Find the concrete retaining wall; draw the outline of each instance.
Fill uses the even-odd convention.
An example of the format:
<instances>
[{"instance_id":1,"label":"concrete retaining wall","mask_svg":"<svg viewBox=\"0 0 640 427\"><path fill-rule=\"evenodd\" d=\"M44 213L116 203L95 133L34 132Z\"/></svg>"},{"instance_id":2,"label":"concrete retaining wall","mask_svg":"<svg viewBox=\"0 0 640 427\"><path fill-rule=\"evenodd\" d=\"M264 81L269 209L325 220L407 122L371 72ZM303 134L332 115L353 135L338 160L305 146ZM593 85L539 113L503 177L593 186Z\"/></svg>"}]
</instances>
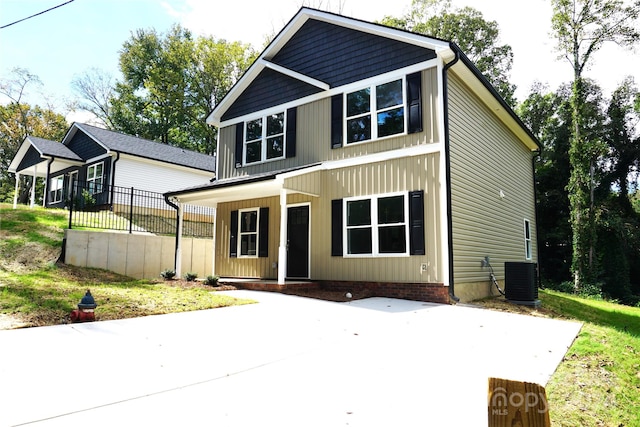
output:
<instances>
[{"instance_id":1,"label":"concrete retaining wall","mask_svg":"<svg viewBox=\"0 0 640 427\"><path fill-rule=\"evenodd\" d=\"M104 269L138 279L147 278L159 278L162 270L174 268L175 238L171 236L160 236L141 234L135 234L73 230L65 230L66 247L65 252L65 263L71 265ZM195 272L199 277L203 278L212 273L213 241L209 239L199 239L182 237L182 274L189 272Z\"/></svg>"}]
</instances>

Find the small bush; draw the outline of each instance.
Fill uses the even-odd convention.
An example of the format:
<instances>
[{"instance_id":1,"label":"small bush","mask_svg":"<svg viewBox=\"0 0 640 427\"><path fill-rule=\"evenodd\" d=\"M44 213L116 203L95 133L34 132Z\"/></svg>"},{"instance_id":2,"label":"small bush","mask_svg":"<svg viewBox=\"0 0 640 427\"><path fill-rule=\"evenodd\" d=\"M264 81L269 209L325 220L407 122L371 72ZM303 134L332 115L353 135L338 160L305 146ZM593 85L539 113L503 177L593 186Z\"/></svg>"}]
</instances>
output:
<instances>
[{"instance_id":1,"label":"small bush","mask_svg":"<svg viewBox=\"0 0 640 427\"><path fill-rule=\"evenodd\" d=\"M175 277L176 273L176 271L171 269L165 269L167 270L163 270L160 274L162 278L163 277L164 280L171 280Z\"/></svg>"},{"instance_id":2,"label":"small bush","mask_svg":"<svg viewBox=\"0 0 640 427\"><path fill-rule=\"evenodd\" d=\"M218 276L210 275L208 276L207 276L204 282L206 285L211 286L217 286L218 284L219 277Z\"/></svg>"},{"instance_id":3,"label":"small bush","mask_svg":"<svg viewBox=\"0 0 640 427\"><path fill-rule=\"evenodd\" d=\"M197 277L197 273L189 272L188 272L184 274L184 279L189 282L194 281Z\"/></svg>"}]
</instances>

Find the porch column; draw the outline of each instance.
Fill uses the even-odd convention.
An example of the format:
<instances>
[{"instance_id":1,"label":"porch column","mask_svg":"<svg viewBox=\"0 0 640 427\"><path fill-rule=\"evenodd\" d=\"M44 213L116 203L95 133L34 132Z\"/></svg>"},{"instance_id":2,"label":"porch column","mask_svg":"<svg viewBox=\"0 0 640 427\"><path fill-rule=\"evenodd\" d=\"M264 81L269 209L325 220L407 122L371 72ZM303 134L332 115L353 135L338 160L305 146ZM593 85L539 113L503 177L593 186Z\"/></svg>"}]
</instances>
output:
<instances>
[{"instance_id":1,"label":"porch column","mask_svg":"<svg viewBox=\"0 0 640 427\"><path fill-rule=\"evenodd\" d=\"M16 181L15 188L13 202L13 209L17 209L18 194L19 190L20 174L17 172L16 171L15 176Z\"/></svg>"},{"instance_id":2,"label":"porch column","mask_svg":"<svg viewBox=\"0 0 640 427\"><path fill-rule=\"evenodd\" d=\"M183 204L178 201L178 222L177 233L176 254L175 265L176 277L179 278L183 275L181 274L182 258L182 245L183 223Z\"/></svg>"},{"instance_id":3,"label":"porch column","mask_svg":"<svg viewBox=\"0 0 640 427\"><path fill-rule=\"evenodd\" d=\"M284 189L280 189L280 237L279 241L278 264L278 284L285 284L287 251L286 231L287 221L287 191Z\"/></svg>"},{"instance_id":4,"label":"porch column","mask_svg":"<svg viewBox=\"0 0 640 427\"><path fill-rule=\"evenodd\" d=\"M217 205L215 206L213 210L213 220L212 253L212 265L211 274L215 276L216 274L216 237L217 215Z\"/></svg>"},{"instance_id":5,"label":"porch column","mask_svg":"<svg viewBox=\"0 0 640 427\"><path fill-rule=\"evenodd\" d=\"M37 165L34 165L33 181L32 184L30 202L30 208L34 208L35 204L35 193L37 174Z\"/></svg>"}]
</instances>

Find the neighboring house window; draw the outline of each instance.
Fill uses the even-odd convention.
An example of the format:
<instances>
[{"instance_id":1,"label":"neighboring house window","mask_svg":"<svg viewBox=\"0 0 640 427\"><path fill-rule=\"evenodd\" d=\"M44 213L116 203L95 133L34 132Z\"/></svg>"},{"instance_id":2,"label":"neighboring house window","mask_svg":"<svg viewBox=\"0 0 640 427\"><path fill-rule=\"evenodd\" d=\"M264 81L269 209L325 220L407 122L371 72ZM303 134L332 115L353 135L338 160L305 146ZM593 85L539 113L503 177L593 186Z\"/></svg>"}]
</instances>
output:
<instances>
[{"instance_id":1,"label":"neighboring house window","mask_svg":"<svg viewBox=\"0 0 640 427\"><path fill-rule=\"evenodd\" d=\"M255 120L247 121L245 125L244 154L244 163L248 164L270 160L284 158L285 152L285 112L273 114Z\"/></svg>"},{"instance_id":2,"label":"neighboring house window","mask_svg":"<svg viewBox=\"0 0 640 427\"><path fill-rule=\"evenodd\" d=\"M103 162L89 166L87 170L87 188L90 194L102 193L103 175Z\"/></svg>"},{"instance_id":3,"label":"neighboring house window","mask_svg":"<svg viewBox=\"0 0 640 427\"><path fill-rule=\"evenodd\" d=\"M530 221L525 219L524 222L524 230L525 252L525 257L528 261L532 259L532 243L530 225Z\"/></svg>"},{"instance_id":4,"label":"neighboring house window","mask_svg":"<svg viewBox=\"0 0 640 427\"><path fill-rule=\"evenodd\" d=\"M404 79L399 79L390 82L365 88L354 92L347 93L345 97L345 140L347 144L365 141L405 133L405 96Z\"/></svg>"},{"instance_id":5,"label":"neighboring house window","mask_svg":"<svg viewBox=\"0 0 640 427\"><path fill-rule=\"evenodd\" d=\"M57 203L62 201L63 188L64 184L64 177L63 175L52 178L50 181L50 194L49 198L50 203Z\"/></svg>"},{"instance_id":6,"label":"neighboring house window","mask_svg":"<svg viewBox=\"0 0 640 427\"><path fill-rule=\"evenodd\" d=\"M344 251L344 256L378 256L409 255L408 238L408 200L406 192L401 194L381 195L362 198L354 198L344 199L344 240L346 244Z\"/></svg>"}]
</instances>

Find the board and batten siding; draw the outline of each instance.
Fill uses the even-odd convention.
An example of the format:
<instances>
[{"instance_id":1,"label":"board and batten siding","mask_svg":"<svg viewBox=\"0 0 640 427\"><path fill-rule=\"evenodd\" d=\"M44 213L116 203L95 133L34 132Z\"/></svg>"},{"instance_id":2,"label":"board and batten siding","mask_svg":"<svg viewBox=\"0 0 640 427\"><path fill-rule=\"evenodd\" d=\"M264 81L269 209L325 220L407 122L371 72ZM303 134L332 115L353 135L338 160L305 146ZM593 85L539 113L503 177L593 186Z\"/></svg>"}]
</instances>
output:
<instances>
[{"instance_id":1,"label":"board and batten siding","mask_svg":"<svg viewBox=\"0 0 640 427\"><path fill-rule=\"evenodd\" d=\"M115 162L115 174L114 185L124 187L133 187L140 190L162 193L205 184L213 177L214 173L181 167L164 163L123 155L121 155L120 159Z\"/></svg>"},{"instance_id":2,"label":"board and batten siding","mask_svg":"<svg viewBox=\"0 0 640 427\"><path fill-rule=\"evenodd\" d=\"M297 107L296 148L296 156L237 168L235 166L235 151L236 125L227 126L220 129L218 152L218 178L222 179L251 175L280 170L328 161L345 159L428 143L438 142L439 131L438 124L438 75L436 67L422 71L422 96L423 132L349 145L331 150L331 98L327 97Z\"/></svg>"},{"instance_id":3,"label":"board and batten siding","mask_svg":"<svg viewBox=\"0 0 640 427\"><path fill-rule=\"evenodd\" d=\"M310 279L318 280L412 283L442 283L443 263L440 250L442 242L439 208L439 154L431 154L326 171L320 171L285 179L285 189L314 189L319 183L323 190L320 197L297 193L287 195L287 204L310 203L311 215L311 254ZM424 190L425 233L426 255L420 256L345 258L331 255L331 200L350 197L414 191ZM270 197L227 203L219 203L217 213L216 272L219 276L275 279L277 274L280 216L279 197ZM269 207L269 257L259 258L230 258L229 253L231 211L240 209ZM422 263L427 264L427 272L420 273Z\"/></svg>"},{"instance_id":4,"label":"board and batten siding","mask_svg":"<svg viewBox=\"0 0 640 427\"><path fill-rule=\"evenodd\" d=\"M532 153L464 84L458 77L451 73L448 80L449 108L451 191L454 279L456 294L464 300L489 295L489 268L482 268L481 262L485 256L489 256L498 280L504 280L504 262L537 262L535 203L533 176ZM524 220L530 220L530 229L532 241L532 260L526 260L525 251Z\"/></svg>"}]
</instances>

